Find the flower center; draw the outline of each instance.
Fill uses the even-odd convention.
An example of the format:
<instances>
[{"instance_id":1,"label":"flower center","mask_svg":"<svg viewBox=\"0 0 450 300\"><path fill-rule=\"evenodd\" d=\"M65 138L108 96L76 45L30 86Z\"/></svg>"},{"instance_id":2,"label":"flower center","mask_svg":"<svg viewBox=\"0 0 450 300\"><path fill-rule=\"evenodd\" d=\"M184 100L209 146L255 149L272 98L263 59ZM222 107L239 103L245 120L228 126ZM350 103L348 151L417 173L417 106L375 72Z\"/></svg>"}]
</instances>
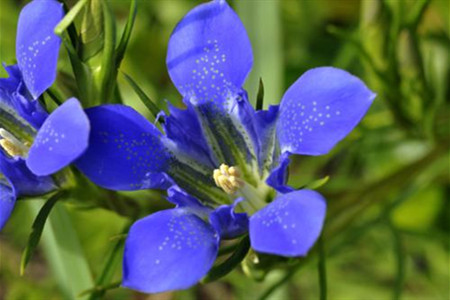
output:
<instances>
[{"instance_id":1,"label":"flower center","mask_svg":"<svg viewBox=\"0 0 450 300\"><path fill-rule=\"evenodd\" d=\"M215 169L213 173L213 177L217 186L223 189L226 193L230 195L234 194L237 190L245 185L245 182L241 178L241 174L237 167L230 167L225 164L221 164L220 169Z\"/></svg>"},{"instance_id":2,"label":"flower center","mask_svg":"<svg viewBox=\"0 0 450 300\"><path fill-rule=\"evenodd\" d=\"M237 167L233 166L229 166L225 164L221 164L219 168L214 170L213 177L216 185L219 187L229 195L234 198L242 198L242 201L239 202L239 206L250 215L262 208L267 204L265 200L269 194L271 189L263 182L259 182L257 186L254 186L246 181Z\"/></svg>"},{"instance_id":3,"label":"flower center","mask_svg":"<svg viewBox=\"0 0 450 300\"><path fill-rule=\"evenodd\" d=\"M19 157L26 158L28 155L28 153L30 145L26 142L24 143L19 140L12 134L3 128L0 128L0 146L6 153L12 157Z\"/></svg>"}]
</instances>

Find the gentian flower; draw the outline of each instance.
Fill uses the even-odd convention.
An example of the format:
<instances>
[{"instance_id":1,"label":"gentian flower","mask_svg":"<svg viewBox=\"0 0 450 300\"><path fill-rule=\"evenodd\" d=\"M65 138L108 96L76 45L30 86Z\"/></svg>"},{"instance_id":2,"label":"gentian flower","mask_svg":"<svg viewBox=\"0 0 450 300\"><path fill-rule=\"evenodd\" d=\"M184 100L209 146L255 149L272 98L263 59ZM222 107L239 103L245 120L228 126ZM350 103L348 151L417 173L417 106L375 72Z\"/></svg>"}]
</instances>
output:
<instances>
[{"instance_id":1,"label":"gentian flower","mask_svg":"<svg viewBox=\"0 0 450 300\"><path fill-rule=\"evenodd\" d=\"M285 93L279 106L272 106L268 110L254 111L242 87L253 62L251 46L242 22L224 0L217 0L198 6L188 13L175 28L168 45L167 64L170 77L181 94L187 108L183 110L170 106L163 127L165 134L130 107L119 105L100 106L86 110L91 123L90 147L77 162L77 166L93 181L103 187L115 190L132 190L152 188L168 189L168 200L175 204L175 208L161 211L137 221L130 229L125 245L122 286L149 293L188 288L206 274L215 261L221 239L232 238L248 232L252 248L259 252L289 257L306 255L320 235L326 212L326 202L318 192L311 190L295 190L286 184L289 159L291 154L312 155L324 155L355 127L367 111L375 96L358 78L342 70L330 67L322 67L307 71Z\"/></svg>"},{"instance_id":2,"label":"gentian flower","mask_svg":"<svg viewBox=\"0 0 450 300\"><path fill-rule=\"evenodd\" d=\"M49 115L39 103L38 98L55 81L58 55L61 41L53 32L55 27L64 15L62 4L55 0L34 0L23 8L20 14L17 31L16 48L17 65L5 67L10 77L0 79L0 230L8 219L19 196L41 195L47 193L56 188L59 183L55 182L50 175L56 173L80 155L87 147L89 128L88 120L77 100L71 98Z\"/></svg>"}]
</instances>

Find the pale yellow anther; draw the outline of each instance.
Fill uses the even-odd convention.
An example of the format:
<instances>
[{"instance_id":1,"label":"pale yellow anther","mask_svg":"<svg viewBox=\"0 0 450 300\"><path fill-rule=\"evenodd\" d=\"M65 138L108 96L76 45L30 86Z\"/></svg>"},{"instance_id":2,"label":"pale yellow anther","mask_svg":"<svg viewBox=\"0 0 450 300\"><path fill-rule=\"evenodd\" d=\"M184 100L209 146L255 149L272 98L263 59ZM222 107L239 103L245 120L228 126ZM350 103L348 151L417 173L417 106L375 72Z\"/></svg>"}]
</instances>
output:
<instances>
[{"instance_id":1,"label":"pale yellow anther","mask_svg":"<svg viewBox=\"0 0 450 300\"><path fill-rule=\"evenodd\" d=\"M24 153L20 147L18 147L10 141L5 139L1 139L0 141L0 145L2 149L3 148L7 154L13 157L19 156L23 156L27 153Z\"/></svg>"},{"instance_id":2,"label":"pale yellow anther","mask_svg":"<svg viewBox=\"0 0 450 300\"><path fill-rule=\"evenodd\" d=\"M233 176L240 177L241 175L239 171L236 167L231 167L228 169L228 173Z\"/></svg>"},{"instance_id":3,"label":"pale yellow anther","mask_svg":"<svg viewBox=\"0 0 450 300\"><path fill-rule=\"evenodd\" d=\"M222 164L221 163L220 170L223 175L227 175L229 174L228 172L229 168L228 165L224 164Z\"/></svg>"},{"instance_id":4,"label":"pale yellow anther","mask_svg":"<svg viewBox=\"0 0 450 300\"><path fill-rule=\"evenodd\" d=\"M225 164L221 164L219 168L214 170L213 175L214 180L217 186L221 188L228 194L234 194L237 190L245 185L245 182L239 177L241 176L239 170L235 167L230 167Z\"/></svg>"},{"instance_id":5,"label":"pale yellow anther","mask_svg":"<svg viewBox=\"0 0 450 300\"><path fill-rule=\"evenodd\" d=\"M218 186L220 186L219 181L218 179L221 174L221 171L217 169L215 169L213 173L213 177L215 181L215 184Z\"/></svg>"},{"instance_id":6,"label":"pale yellow anther","mask_svg":"<svg viewBox=\"0 0 450 300\"><path fill-rule=\"evenodd\" d=\"M9 155L13 157L17 157L18 156L22 157L26 157L28 153L29 147L28 143L23 143L20 141L10 133L4 129L0 127L0 147Z\"/></svg>"}]
</instances>

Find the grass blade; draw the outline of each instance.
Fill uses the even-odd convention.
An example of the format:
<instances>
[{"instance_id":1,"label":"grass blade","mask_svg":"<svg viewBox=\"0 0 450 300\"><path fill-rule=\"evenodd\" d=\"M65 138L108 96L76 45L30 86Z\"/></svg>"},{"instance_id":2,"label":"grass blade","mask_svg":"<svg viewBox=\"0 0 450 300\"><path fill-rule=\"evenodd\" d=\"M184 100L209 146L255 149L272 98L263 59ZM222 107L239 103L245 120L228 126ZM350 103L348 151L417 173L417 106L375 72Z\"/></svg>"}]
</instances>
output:
<instances>
[{"instance_id":1,"label":"grass blade","mask_svg":"<svg viewBox=\"0 0 450 300\"><path fill-rule=\"evenodd\" d=\"M89 288L94 285L87 261L86 260L79 240L68 213L64 205L57 203L53 208L43 232L41 239L41 244L43 251L57 283L65 299L87 300L87 297L78 297L80 292ZM42 201L28 201L29 208L33 214L37 214L42 206Z\"/></svg>"},{"instance_id":2,"label":"grass blade","mask_svg":"<svg viewBox=\"0 0 450 300\"><path fill-rule=\"evenodd\" d=\"M265 107L271 104L278 104L281 98L283 86L283 67L282 40L280 11L281 1L236 1L236 7L237 11L243 22L248 32L252 45L254 56L254 60L253 69L246 83L246 87L249 92L249 97L255 105L256 93L258 87L260 78L264 79L266 91L265 94Z\"/></svg>"},{"instance_id":3,"label":"grass blade","mask_svg":"<svg viewBox=\"0 0 450 300\"><path fill-rule=\"evenodd\" d=\"M57 193L48 199L44 204L37 215L32 225L32 230L29 237L27 245L22 255L20 267L20 274L23 275L26 267L32 256L36 248L39 243L45 224L50 212L56 203L61 197L64 193Z\"/></svg>"}]
</instances>

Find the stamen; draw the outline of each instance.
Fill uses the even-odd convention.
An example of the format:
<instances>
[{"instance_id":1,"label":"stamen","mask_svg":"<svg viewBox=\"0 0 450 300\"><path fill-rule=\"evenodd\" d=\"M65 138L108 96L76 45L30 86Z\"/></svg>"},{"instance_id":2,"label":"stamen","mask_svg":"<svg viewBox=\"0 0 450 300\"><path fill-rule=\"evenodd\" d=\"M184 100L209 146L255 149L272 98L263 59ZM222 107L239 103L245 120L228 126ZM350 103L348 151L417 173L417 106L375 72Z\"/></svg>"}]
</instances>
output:
<instances>
[{"instance_id":1,"label":"stamen","mask_svg":"<svg viewBox=\"0 0 450 300\"><path fill-rule=\"evenodd\" d=\"M24 143L19 140L13 135L9 132L3 128L0 128L0 147L4 149L5 152L9 155L13 157L18 157L16 156L22 157L24 158L28 156L29 145L26 144L28 143Z\"/></svg>"},{"instance_id":2,"label":"stamen","mask_svg":"<svg viewBox=\"0 0 450 300\"><path fill-rule=\"evenodd\" d=\"M214 180L217 186L221 188L228 194L233 194L239 189L245 185L245 182L241 179L241 175L239 171L236 167L230 167L226 164L222 164L219 168L214 170L213 175Z\"/></svg>"}]
</instances>

